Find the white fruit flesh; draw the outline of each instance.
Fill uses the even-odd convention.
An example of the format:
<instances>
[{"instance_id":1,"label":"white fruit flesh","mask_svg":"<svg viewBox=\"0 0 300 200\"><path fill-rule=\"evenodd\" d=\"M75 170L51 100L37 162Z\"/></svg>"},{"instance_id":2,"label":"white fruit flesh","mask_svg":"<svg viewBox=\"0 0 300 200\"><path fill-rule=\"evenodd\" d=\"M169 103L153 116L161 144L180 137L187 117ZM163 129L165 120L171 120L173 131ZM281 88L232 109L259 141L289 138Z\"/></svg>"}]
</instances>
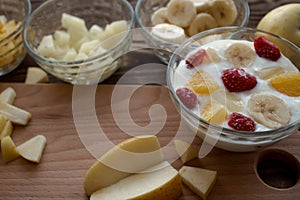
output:
<instances>
[{"instance_id":1,"label":"white fruit flesh","mask_svg":"<svg viewBox=\"0 0 300 200\"><path fill-rule=\"evenodd\" d=\"M163 24L159 24L153 27L151 33L155 36L161 39L169 42L178 44L182 43L185 39L185 34L183 29L182 28L175 25L165 23Z\"/></svg>"},{"instance_id":2,"label":"white fruit flesh","mask_svg":"<svg viewBox=\"0 0 300 200\"><path fill-rule=\"evenodd\" d=\"M54 35L55 45L58 46L67 48L69 47L70 39L70 35L69 33L65 31L58 30L56 31L55 31Z\"/></svg>"},{"instance_id":3,"label":"white fruit flesh","mask_svg":"<svg viewBox=\"0 0 300 200\"><path fill-rule=\"evenodd\" d=\"M38 135L34 137L25 142L17 147L17 151L19 152L21 156L27 160L32 162L39 163L41 159L44 149L46 145L46 138L42 135Z\"/></svg>"},{"instance_id":4,"label":"white fruit flesh","mask_svg":"<svg viewBox=\"0 0 300 200\"><path fill-rule=\"evenodd\" d=\"M41 41L37 49L37 52L42 55L46 57L52 57L55 53L56 49L55 51L55 45L54 40L52 35L46 35L48 36L44 36Z\"/></svg>"},{"instance_id":5,"label":"white fruit flesh","mask_svg":"<svg viewBox=\"0 0 300 200\"><path fill-rule=\"evenodd\" d=\"M197 158L198 154L197 152L191 145L184 141L180 140L176 140L174 141L175 145L175 148L178 154L179 155L182 162L185 163L193 159Z\"/></svg>"},{"instance_id":6,"label":"white fruit flesh","mask_svg":"<svg viewBox=\"0 0 300 200\"><path fill-rule=\"evenodd\" d=\"M21 156L20 155L16 148L15 144L11 138L10 136L6 136L1 140L1 144L2 158L6 163L14 160Z\"/></svg>"},{"instance_id":7,"label":"white fruit flesh","mask_svg":"<svg viewBox=\"0 0 300 200\"><path fill-rule=\"evenodd\" d=\"M14 123L22 125L26 125L30 119L31 118L31 114L28 112L17 107L16 106L5 103L4 103L0 101L0 113L1 113L9 120Z\"/></svg>"},{"instance_id":8,"label":"white fruit flesh","mask_svg":"<svg viewBox=\"0 0 300 200\"><path fill-rule=\"evenodd\" d=\"M124 141L116 146L106 153L94 163L85 175L84 186L85 191L88 196L94 192L104 187L111 185L124 178L132 174L146 169L155 165L163 161L162 155L160 149L160 145L156 136L150 135L148 136L141 136L132 138Z\"/></svg>"},{"instance_id":9,"label":"white fruit flesh","mask_svg":"<svg viewBox=\"0 0 300 200\"><path fill-rule=\"evenodd\" d=\"M48 82L49 79L47 73L41 69L37 67L29 67L27 71L26 80L25 78L25 83L28 84L43 83Z\"/></svg>"},{"instance_id":10,"label":"white fruit flesh","mask_svg":"<svg viewBox=\"0 0 300 200\"><path fill-rule=\"evenodd\" d=\"M0 101L4 103L11 104L13 104L14 101L16 96L16 93L14 89L10 87L7 88L3 91L0 93Z\"/></svg>"},{"instance_id":11,"label":"white fruit flesh","mask_svg":"<svg viewBox=\"0 0 300 200\"><path fill-rule=\"evenodd\" d=\"M167 8L165 7L161 7L152 14L151 19L152 25L155 25L163 23L168 23L167 12Z\"/></svg>"},{"instance_id":12,"label":"white fruit flesh","mask_svg":"<svg viewBox=\"0 0 300 200\"><path fill-rule=\"evenodd\" d=\"M213 188L216 181L217 176L217 172L209 170L199 168L184 166L179 170L179 173L182 179L183 183L189 187L192 191L198 195L204 200L205 200Z\"/></svg>"},{"instance_id":13,"label":"white fruit flesh","mask_svg":"<svg viewBox=\"0 0 300 200\"><path fill-rule=\"evenodd\" d=\"M181 185L181 181L179 176L177 170L173 168L169 163L167 166L163 168L154 170L149 169L147 173L139 173L129 176L110 186L102 189L92 194L90 200L120 200L129 199L133 200L137 199L141 200L145 199L160 199L177 200L181 196L182 192Z\"/></svg>"}]
</instances>

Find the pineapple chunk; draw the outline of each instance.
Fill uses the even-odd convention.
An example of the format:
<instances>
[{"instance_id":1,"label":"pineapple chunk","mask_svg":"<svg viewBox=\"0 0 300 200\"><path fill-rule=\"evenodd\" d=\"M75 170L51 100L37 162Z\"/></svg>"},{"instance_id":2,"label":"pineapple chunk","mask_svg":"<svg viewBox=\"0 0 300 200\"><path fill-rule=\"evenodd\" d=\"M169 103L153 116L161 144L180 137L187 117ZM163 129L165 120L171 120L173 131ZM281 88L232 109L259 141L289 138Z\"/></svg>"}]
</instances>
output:
<instances>
[{"instance_id":1,"label":"pineapple chunk","mask_svg":"<svg viewBox=\"0 0 300 200\"><path fill-rule=\"evenodd\" d=\"M93 38L91 39L102 41L106 39L107 37L103 28L95 24L95 25L92 26L89 31L90 38Z\"/></svg>"},{"instance_id":2,"label":"pineapple chunk","mask_svg":"<svg viewBox=\"0 0 300 200\"><path fill-rule=\"evenodd\" d=\"M93 40L86 42L82 44L79 50L79 53L83 53L87 55L89 55L94 51L100 46L100 42L97 40Z\"/></svg>"},{"instance_id":3,"label":"pineapple chunk","mask_svg":"<svg viewBox=\"0 0 300 200\"><path fill-rule=\"evenodd\" d=\"M10 87L7 88L3 91L0 93L0 101L4 103L13 104L14 101L16 96L16 93L14 89Z\"/></svg>"},{"instance_id":4,"label":"pineapple chunk","mask_svg":"<svg viewBox=\"0 0 300 200\"><path fill-rule=\"evenodd\" d=\"M180 140L176 140L174 141L175 145L175 148L178 154L179 155L182 162L185 163L189 161L198 157L198 153L197 152L191 145L184 141Z\"/></svg>"},{"instance_id":5,"label":"pineapple chunk","mask_svg":"<svg viewBox=\"0 0 300 200\"><path fill-rule=\"evenodd\" d=\"M7 119L6 116L0 113L0 132L3 130L6 124Z\"/></svg>"},{"instance_id":6,"label":"pineapple chunk","mask_svg":"<svg viewBox=\"0 0 300 200\"><path fill-rule=\"evenodd\" d=\"M7 19L5 15L0 15L0 28L3 26L7 23Z\"/></svg>"},{"instance_id":7,"label":"pineapple chunk","mask_svg":"<svg viewBox=\"0 0 300 200\"><path fill-rule=\"evenodd\" d=\"M4 103L0 101L0 113L1 113L7 117L7 119L14 123L22 125L26 125L29 121L31 117L31 114L28 112L17 107L16 106L5 103Z\"/></svg>"},{"instance_id":8,"label":"pineapple chunk","mask_svg":"<svg viewBox=\"0 0 300 200\"><path fill-rule=\"evenodd\" d=\"M74 48L70 48L67 52L63 58L63 60L68 61L74 61L76 59L77 55L77 53L75 49Z\"/></svg>"},{"instance_id":9,"label":"pineapple chunk","mask_svg":"<svg viewBox=\"0 0 300 200\"><path fill-rule=\"evenodd\" d=\"M3 128L0 134L0 139L1 141L4 137L11 136L11 135L13 132L13 126L11 122L12 121L7 120L4 127Z\"/></svg>"},{"instance_id":10,"label":"pineapple chunk","mask_svg":"<svg viewBox=\"0 0 300 200\"><path fill-rule=\"evenodd\" d=\"M272 66L270 67L266 67L262 69L255 71L255 74L260 78L264 80L270 79L271 78L277 75L284 73L284 69L280 66Z\"/></svg>"},{"instance_id":11,"label":"pineapple chunk","mask_svg":"<svg viewBox=\"0 0 300 200\"><path fill-rule=\"evenodd\" d=\"M205 200L213 188L216 181L217 176L217 172L215 171L198 168L193 167L183 166L179 171L179 173L182 179L183 183L189 187L192 191L198 195L204 200Z\"/></svg>"},{"instance_id":12,"label":"pineapple chunk","mask_svg":"<svg viewBox=\"0 0 300 200\"><path fill-rule=\"evenodd\" d=\"M37 49L37 52L43 56L46 57L52 57L55 53L56 52L53 36L51 35L46 35L48 36L44 36L41 41Z\"/></svg>"},{"instance_id":13,"label":"pineapple chunk","mask_svg":"<svg viewBox=\"0 0 300 200\"><path fill-rule=\"evenodd\" d=\"M43 83L48 82L49 79L47 73L41 69L37 67L29 67L27 73L25 81L26 84L28 84Z\"/></svg>"},{"instance_id":14,"label":"pineapple chunk","mask_svg":"<svg viewBox=\"0 0 300 200\"><path fill-rule=\"evenodd\" d=\"M10 136L5 136L1 141L1 145L2 157L4 161L6 163L14 160L21 156L20 155L16 148L15 144L11 138Z\"/></svg>"},{"instance_id":15,"label":"pineapple chunk","mask_svg":"<svg viewBox=\"0 0 300 200\"><path fill-rule=\"evenodd\" d=\"M84 54L86 53L80 52L79 52L76 57L75 60L84 60L88 58L88 55Z\"/></svg>"},{"instance_id":16,"label":"pineapple chunk","mask_svg":"<svg viewBox=\"0 0 300 200\"><path fill-rule=\"evenodd\" d=\"M223 122L226 118L227 117L227 113L224 105L214 102L207 102L209 103L205 104L201 110L200 117L205 120L211 123L215 124L219 124Z\"/></svg>"},{"instance_id":17,"label":"pineapple chunk","mask_svg":"<svg viewBox=\"0 0 300 200\"><path fill-rule=\"evenodd\" d=\"M25 142L17 147L17 151L19 152L21 156L27 160L32 162L39 163L41 159L44 149L46 145L46 138L42 135L38 135L34 137Z\"/></svg>"},{"instance_id":18,"label":"pineapple chunk","mask_svg":"<svg viewBox=\"0 0 300 200\"><path fill-rule=\"evenodd\" d=\"M105 29L105 33L108 35L113 36L111 35L119 34L123 32L127 32L128 28L128 24L127 21L123 20L117 20L119 21L115 21L107 25L106 25Z\"/></svg>"}]
</instances>

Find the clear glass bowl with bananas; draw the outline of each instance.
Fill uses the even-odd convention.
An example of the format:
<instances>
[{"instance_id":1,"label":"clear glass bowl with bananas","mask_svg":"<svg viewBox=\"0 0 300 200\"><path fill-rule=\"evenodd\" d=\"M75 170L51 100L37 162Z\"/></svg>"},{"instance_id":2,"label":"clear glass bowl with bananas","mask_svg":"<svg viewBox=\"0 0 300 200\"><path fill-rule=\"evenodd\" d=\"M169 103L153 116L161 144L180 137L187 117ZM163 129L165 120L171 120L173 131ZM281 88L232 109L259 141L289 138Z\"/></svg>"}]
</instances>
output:
<instances>
[{"instance_id":1,"label":"clear glass bowl with bananas","mask_svg":"<svg viewBox=\"0 0 300 200\"><path fill-rule=\"evenodd\" d=\"M203 32L192 37L179 46L170 59L167 71L167 83L173 101L182 117L196 134L211 145L230 151L241 152L254 151L283 139L294 133L299 132L300 122L300 61L300 50L297 46L282 38L273 34L249 28L232 26L212 29Z\"/></svg>"},{"instance_id":2,"label":"clear glass bowl with bananas","mask_svg":"<svg viewBox=\"0 0 300 200\"><path fill-rule=\"evenodd\" d=\"M247 0L153 0L149 1L145 0L138 0L135 10L136 14L137 23L141 29L141 31L145 38L149 48L153 48L154 52L163 62L167 64L172 54L179 45L180 44L190 37L196 34L206 30L218 27L231 26L239 26L243 27L247 25L250 13Z\"/></svg>"},{"instance_id":3,"label":"clear glass bowl with bananas","mask_svg":"<svg viewBox=\"0 0 300 200\"><path fill-rule=\"evenodd\" d=\"M28 19L23 32L24 44L26 49L40 67L49 73L66 82L73 84L96 84L108 78L120 67L121 59L129 50L132 40L132 35L135 19L134 10L127 0L113 0L109 1L101 0L53 0L51 1L46 1L35 10Z\"/></svg>"}]
</instances>

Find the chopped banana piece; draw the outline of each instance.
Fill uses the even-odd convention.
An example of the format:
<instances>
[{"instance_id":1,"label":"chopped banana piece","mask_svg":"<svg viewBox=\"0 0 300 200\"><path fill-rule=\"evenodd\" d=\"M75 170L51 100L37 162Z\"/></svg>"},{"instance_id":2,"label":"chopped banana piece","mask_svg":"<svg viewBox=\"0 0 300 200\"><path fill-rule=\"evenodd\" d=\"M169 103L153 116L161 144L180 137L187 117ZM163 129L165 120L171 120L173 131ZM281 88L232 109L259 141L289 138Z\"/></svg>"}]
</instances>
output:
<instances>
[{"instance_id":1,"label":"chopped banana piece","mask_svg":"<svg viewBox=\"0 0 300 200\"><path fill-rule=\"evenodd\" d=\"M0 101L4 103L13 104L14 101L16 96L16 93L14 89L10 87L7 88L0 93Z\"/></svg>"},{"instance_id":2,"label":"chopped banana piece","mask_svg":"<svg viewBox=\"0 0 300 200\"><path fill-rule=\"evenodd\" d=\"M216 181L217 173L216 171L209 170L193 167L183 166L179 171L179 173L184 184L188 186L192 191L198 195L204 200L205 200L213 188Z\"/></svg>"},{"instance_id":3,"label":"chopped banana piece","mask_svg":"<svg viewBox=\"0 0 300 200\"><path fill-rule=\"evenodd\" d=\"M14 160L21 156L20 155L16 148L15 144L11 138L10 136L5 136L1 141L1 145L2 157L4 161L6 163Z\"/></svg>"},{"instance_id":4,"label":"chopped banana piece","mask_svg":"<svg viewBox=\"0 0 300 200\"><path fill-rule=\"evenodd\" d=\"M43 153L44 149L46 145L46 140L45 136L41 135L38 135L34 137L22 144L17 147L17 150L23 158L32 162L39 163Z\"/></svg>"},{"instance_id":5,"label":"chopped banana piece","mask_svg":"<svg viewBox=\"0 0 300 200\"><path fill-rule=\"evenodd\" d=\"M28 112L13 105L8 104L0 101L0 113L1 113L7 117L7 119L16 124L25 125L27 124L31 117L31 114Z\"/></svg>"},{"instance_id":6,"label":"chopped banana piece","mask_svg":"<svg viewBox=\"0 0 300 200\"><path fill-rule=\"evenodd\" d=\"M176 140L174 141L176 150L178 154L179 155L182 162L185 163L193 159L197 158L198 154L197 152L191 145L184 141L180 140Z\"/></svg>"},{"instance_id":7,"label":"chopped banana piece","mask_svg":"<svg viewBox=\"0 0 300 200\"><path fill-rule=\"evenodd\" d=\"M11 135L13 132L13 126L11 122L12 121L7 120L4 127L3 128L0 134L0 139L1 141L4 137L11 136Z\"/></svg>"},{"instance_id":8,"label":"chopped banana piece","mask_svg":"<svg viewBox=\"0 0 300 200\"><path fill-rule=\"evenodd\" d=\"M41 69L37 67L29 67L27 71L27 73L25 83L27 84L44 83L48 82L49 79L47 73Z\"/></svg>"}]
</instances>

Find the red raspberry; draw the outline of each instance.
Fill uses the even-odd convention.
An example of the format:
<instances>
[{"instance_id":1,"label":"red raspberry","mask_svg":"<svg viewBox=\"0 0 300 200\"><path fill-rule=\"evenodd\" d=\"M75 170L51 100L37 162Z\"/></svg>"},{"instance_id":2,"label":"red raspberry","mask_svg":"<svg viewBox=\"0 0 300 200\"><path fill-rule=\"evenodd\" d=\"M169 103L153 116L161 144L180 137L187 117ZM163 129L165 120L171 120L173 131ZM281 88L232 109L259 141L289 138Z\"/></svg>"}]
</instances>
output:
<instances>
[{"instance_id":1,"label":"red raspberry","mask_svg":"<svg viewBox=\"0 0 300 200\"><path fill-rule=\"evenodd\" d=\"M255 130L255 122L250 118L243 115L239 113L233 112L235 113L230 114L229 118L228 125L235 130L243 131L247 131L254 132Z\"/></svg>"},{"instance_id":2,"label":"red raspberry","mask_svg":"<svg viewBox=\"0 0 300 200\"><path fill-rule=\"evenodd\" d=\"M187 108L192 109L197 105L198 101L196 94L189 89L187 88L180 88L176 90L176 94L181 101Z\"/></svg>"},{"instance_id":3,"label":"red raspberry","mask_svg":"<svg viewBox=\"0 0 300 200\"><path fill-rule=\"evenodd\" d=\"M257 82L256 78L253 76L244 71L244 69L236 68L231 68L223 71L221 78L223 82L223 83L230 93L231 92L241 92L253 89L256 86Z\"/></svg>"},{"instance_id":4,"label":"red raspberry","mask_svg":"<svg viewBox=\"0 0 300 200\"><path fill-rule=\"evenodd\" d=\"M274 61L277 61L281 56L280 50L272 43L268 40L262 36L260 36L254 39L254 47L256 52L258 56Z\"/></svg>"},{"instance_id":5,"label":"red raspberry","mask_svg":"<svg viewBox=\"0 0 300 200\"><path fill-rule=\"evenodd\" d=\"M198 50L196 53L195 53L186 59L186 62L187 68L193 68L198 66L202 63L205 56L207 56L207 54L205 50L203 49Z\"/></svg>"}]
</instances>

